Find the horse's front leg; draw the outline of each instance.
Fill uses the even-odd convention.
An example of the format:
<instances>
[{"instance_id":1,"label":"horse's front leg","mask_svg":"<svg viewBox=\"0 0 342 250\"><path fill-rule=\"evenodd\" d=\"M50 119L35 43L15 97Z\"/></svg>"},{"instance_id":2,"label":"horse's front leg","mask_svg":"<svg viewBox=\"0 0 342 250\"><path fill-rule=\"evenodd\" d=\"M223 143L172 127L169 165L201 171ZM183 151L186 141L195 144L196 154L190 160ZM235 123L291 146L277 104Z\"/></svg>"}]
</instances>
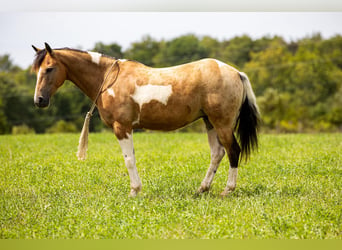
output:
<instances>
[{"instance_id":1,"label":"horse's front leg","mask_svg":"<svg viewBox=\"0 0 342 250\"><path fill-rule=\"evenodd\" d=\"M129 195L132 197L135 197L141 189L142 187L141 181L138 174L136 166L136 162L135 158L133 142L133 132L132 128L128 128L116 122L115 122L113 128L114 126L114 132L119 141L120 147L121 147L125 162L126 167L127 167L130 179L130 182L131 190Z\"/></svg>"}]
</instances>

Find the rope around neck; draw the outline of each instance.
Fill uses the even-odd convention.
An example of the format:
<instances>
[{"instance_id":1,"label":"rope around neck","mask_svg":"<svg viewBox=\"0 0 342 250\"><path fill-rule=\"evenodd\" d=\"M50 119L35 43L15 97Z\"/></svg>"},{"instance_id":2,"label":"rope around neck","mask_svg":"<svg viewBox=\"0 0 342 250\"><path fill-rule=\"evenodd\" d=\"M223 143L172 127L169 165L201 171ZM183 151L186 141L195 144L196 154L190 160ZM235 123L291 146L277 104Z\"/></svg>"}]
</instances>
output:
<instances>
[{"instance_id":1,"label":"rope around neck","mask_svg":"<svg viewBox=\"0 0 342 250\"><path fill-rule=\"evenodd\" d=\"M117 65L118 61L119 60L115 60L108 71L107 72L102 83L101 84L101 85L95 99L94 100L92 105L89 111L88 110L87 116L88 114L89 112L89 114L91 117L96 106L96 103L98 99L102 92L102 89L104 85L109 74L115 65ZM120 69L118 66L118 72L115 78L113 84L117 80L119 73Z\"/></svg>"},{"instance_id":2,"label":"rope around neck","mask_svg":"<svg viewBox=\"0 0 342 250\"><path fill-rule=\"evenodd\" d=\"M96 103L98 99L102 92L102 89L110 72L112 71L113 67L117 64L118 60L116 60L111 66L107 73L106 74L102 83L101 84L98 92L89 111L87 112L79 141L77 156L79 160L85 160L86 156L86 152L88 147L88 139L89 127L90 119L96 106ZM113 82L113 84L115 83L118 77L120 71L120 67L118 65L118 72Z\"/></svg>"}]
</instances>

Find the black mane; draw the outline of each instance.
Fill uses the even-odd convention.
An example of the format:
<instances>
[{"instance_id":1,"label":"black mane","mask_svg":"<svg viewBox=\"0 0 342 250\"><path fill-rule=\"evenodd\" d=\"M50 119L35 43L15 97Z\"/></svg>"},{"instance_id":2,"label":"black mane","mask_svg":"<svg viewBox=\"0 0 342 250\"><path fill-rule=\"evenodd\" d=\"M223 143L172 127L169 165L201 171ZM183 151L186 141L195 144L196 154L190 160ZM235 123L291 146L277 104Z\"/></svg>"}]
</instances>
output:
<instances>
[{"instance_id":1,"label":"black mane","mask_svg":"<svg viewBox=\"0 0 342 250\"><path fill-rule=\"evenodd\" d=\"M32 65L32 71L37 71L41 65L47 53L46 49L41 49L43 50L40 50L36 53L35 58ZM66 47L65 48L61 48L53 49L54 50L65 50L72 51L80 53L89 53L86 51L81 50L77 49L74 49ZM113 59L115 59L115 58L101 53L101 56Z\"/></svg>"}]
</instances>

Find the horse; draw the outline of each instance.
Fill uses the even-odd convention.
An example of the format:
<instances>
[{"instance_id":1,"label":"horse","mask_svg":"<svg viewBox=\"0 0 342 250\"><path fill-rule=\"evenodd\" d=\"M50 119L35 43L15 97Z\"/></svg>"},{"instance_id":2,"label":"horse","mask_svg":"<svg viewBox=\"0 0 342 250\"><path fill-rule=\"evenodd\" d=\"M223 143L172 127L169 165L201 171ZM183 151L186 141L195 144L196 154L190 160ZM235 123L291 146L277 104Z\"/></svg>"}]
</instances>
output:
<instances>
[{"instance_id":1,"label":"horse","mask_svg":"<svg viewBox=\"0 0 342 250\"><path fill-rule=\"evenodd\" d=\"M235 190L238 176L238 166L243 157L247 160L251 152L258 147L258 129L260 122L260 115L255 96L250 82L246 74L225 63L215 59L208 58L176 66L163 68L153 68L136 61L123 59L116 59L96 52L84 51L67 48L51 49L50 45L45 43L45 49L39 49L32 45L36 53L32 67L32 71L36 73L37 79L34 97L34 104L40 108L48 107L51 98L57 90L67 80L72 82L95 103L102 120L106 125L112 128L121 148L130 179L130 191L129 196L135 197L142 189L142 184L137 171L133 142L133 129L142 129L168 131L175 130L202 118L206 126L211 155L210 166L197 192L201 193L209 191L212 182L220 163L226 152L228 156L230 164L227 183L221 195L226 196Z\"/></svg>"}]
</instances>

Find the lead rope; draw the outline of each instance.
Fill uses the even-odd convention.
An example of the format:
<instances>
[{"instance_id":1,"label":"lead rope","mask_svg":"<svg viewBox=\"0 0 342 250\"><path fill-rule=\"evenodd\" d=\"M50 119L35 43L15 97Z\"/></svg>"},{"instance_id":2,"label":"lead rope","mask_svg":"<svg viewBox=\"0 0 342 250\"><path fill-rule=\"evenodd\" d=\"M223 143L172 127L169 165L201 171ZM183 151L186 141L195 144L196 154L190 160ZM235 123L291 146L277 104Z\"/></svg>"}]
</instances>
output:
<instances>
[{"instance_id":1,"label":"lead rope","mask_svg":"<svg viewBox=\"0 0 342 250\"><path fill-rule=\"evenodd\" d=\"M118 60L115 60L108 71L100 87L96 97L94 100L92 105L90 109L87 113L85 119L81 133L79 141L78 150L77 154L78 160L85 160L86 158L86 154L88 147L88 141L89 127L90 119L96 106L96 103L99 97L102 92L102 89L104 85L109 74L115 65L117 64ZM118 72L115 78L113 84L117 79L119 74L120 68L118 68Z\"/></svg>"}]
</instances>

